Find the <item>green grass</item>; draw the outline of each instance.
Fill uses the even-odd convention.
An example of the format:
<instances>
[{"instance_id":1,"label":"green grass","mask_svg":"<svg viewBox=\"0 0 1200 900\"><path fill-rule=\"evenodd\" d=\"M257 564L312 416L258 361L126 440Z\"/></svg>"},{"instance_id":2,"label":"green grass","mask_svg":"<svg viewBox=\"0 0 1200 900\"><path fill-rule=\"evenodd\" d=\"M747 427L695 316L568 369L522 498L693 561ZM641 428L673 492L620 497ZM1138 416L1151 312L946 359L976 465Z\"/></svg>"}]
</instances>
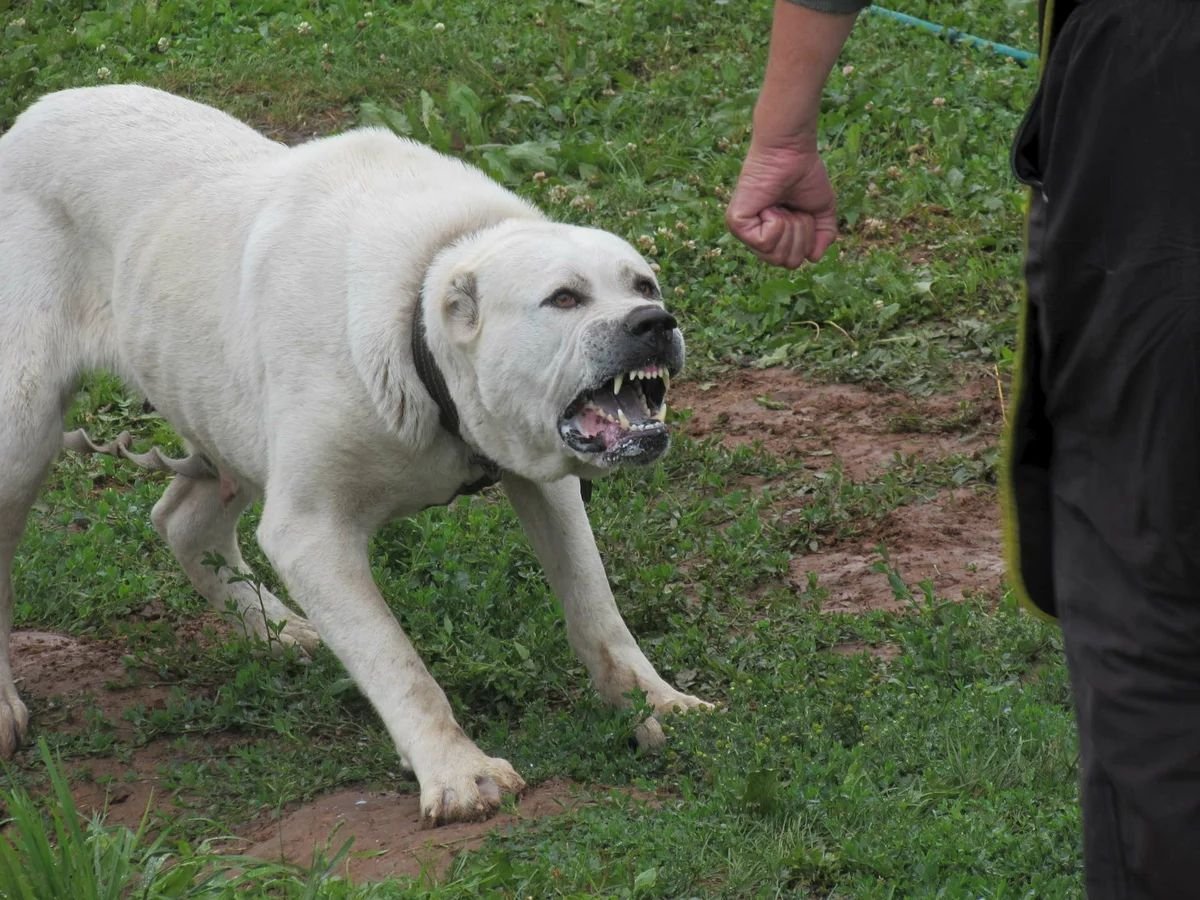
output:
<instances>
[{"instance_id":1,"label":"green grass","mask_svg":"<svg viewBox=\"0 0 1200 900\"><path fill-rule=\"evenodd\" d=\"M567 646L561 618L507 504L491 494L388 526L374 541L375 576L470 734L536 782L554 776L655 791L655 804L613 798L491 840L436 883L351 886L316 873L268 873L238 890L282 896L828 896L1067 897L1079 895L1075 752L1066 679L1055 632L1017 612L1003 594L950 605L894 572L906 611L855 616L821 614L822 584L797 589L784 582L791 556L843 538L871 535L886 515L948 487L993 489L995 452L898 465L860 482L760 453L682 439L662 465L598 484L591 514L614 587L631 627L664 676L725 706L722 713L672 723L668 751L648 757L627 750L636 717L602 708ZM157 84L219 106L289 141L362 123L382 124L470 160L559 219L601 225L628 237L652 257L688 335L693 375L718 380L735 365L791 364L813 379L878 382L922 394L1011 361L1023 198L1007 170L1008 141L1034 84L1033 71L872 17L862 19L829 83L822 140L841 199L843 238L824 262L789 275L760 265L725 233L722 211L741 159L766 44L769 4L687 4L677 0L518 3L218 2L0 2L0 130L44 91L113 80ZM55 467L17 558L18 625L126 640L131 677L174 684L167 703L73 734L46 726L48 710L33 706L35 732L68 766L91 756L129 755L150 741L171 740L182 760L159 774L178 807L169 838L197 848L252 819L350 782L411 790L379 721L326 649L307 666L239 640L202 650L179 629L203 608L148 523L163 481L110 459L64 457ZM1013 45L1034 47L1033 2L895 2L894 7ZM71 416L101 438L125 429L169 446L170 430L108 379L90 381ZM935 420L896 419L895 430L955 432L973 427L967 410ZM26 749L11 778L44 797L46 763ZM154 844L158 820L128 851L134 871L178 844ZM837 652L850 643L896 648L894 660ZM252 542L254 513L243 524L247 558L268 573ZM153 599L164 611L157 622L129 618ZM205 748L215 734L236 738L215 756ZM782 501L802 512L779 518Z\"/></svg>"},{"instance_id":2,"label":"green grass","mask_svg":"<svg viewBox=\"0 0 1200 900\"><path fill-rule=\"evenodd\" d=\"M136 829L106 825L99 814L85 820L77 807L61 764L41 741L38 750L50 783L52 802L46 816L30 793L19 787L0 792L0 800L11 826L0 837L0 895L8 900L123 900L132 896L148 900L175 900L179 898L235 898L246 890L279 896L333 896L341 880L329 877L350 849L345 844L329 858L320 849L309 870L216 852L206 841L195 847L184 840L172 840L168 828L151 833L149 813L145 814ZM324 890L331 880L333 890Z\"/></svg>"}]
</instances>

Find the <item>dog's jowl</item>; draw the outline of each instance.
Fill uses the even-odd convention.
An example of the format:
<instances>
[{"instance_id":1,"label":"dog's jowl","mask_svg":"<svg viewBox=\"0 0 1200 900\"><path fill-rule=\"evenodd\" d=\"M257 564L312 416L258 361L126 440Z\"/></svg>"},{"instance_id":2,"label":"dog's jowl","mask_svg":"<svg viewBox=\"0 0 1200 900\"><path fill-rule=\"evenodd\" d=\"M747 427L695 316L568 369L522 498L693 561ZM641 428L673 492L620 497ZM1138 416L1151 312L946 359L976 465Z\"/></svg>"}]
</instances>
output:
<instances>
[{"instance_id":1,"label":"dog's jowl","mask_svg":"<svg viewBox=\"0 0 1200 900\"><path fill-rule=\"evenodd\" d=\"M683 366L684 342L647 263L628 243L604 231L558 224L469 166L381 130L362 130L288 149L213 109L143 87L111 86L54 93L32 106L0 140L0 756L10 756L29 726L9 665L13 556L29 509L63 440L62 416L80 374L101 369L117 373L172 423L191 453L185 460L128 452L125 438L99 448L80 432L68 436L67 447L115 452L141 465L174 471L151 519L199 592L219 610L232 601L250 629L282 622L281 640L309 651L324 640L370 699L420 785L423 816L437 823L487 816L524 782L505 760L485 755L465 734L371 578L368 539L382 524L499 479L565 611L568 638L602 697L616 705L643 690L656 714L708 705L667 685L638 647L617 611L580 496L579 480L658 458L667 447L666 408L670 377ZM247 572L235 538L238 515L258 497L264 501L258 540L305 620L269 593L258 594L233 576ZM641 730L649 741L662 734L653 718ZM228 568L206 566L214 552Z\"/></svg>"}]
</instances>

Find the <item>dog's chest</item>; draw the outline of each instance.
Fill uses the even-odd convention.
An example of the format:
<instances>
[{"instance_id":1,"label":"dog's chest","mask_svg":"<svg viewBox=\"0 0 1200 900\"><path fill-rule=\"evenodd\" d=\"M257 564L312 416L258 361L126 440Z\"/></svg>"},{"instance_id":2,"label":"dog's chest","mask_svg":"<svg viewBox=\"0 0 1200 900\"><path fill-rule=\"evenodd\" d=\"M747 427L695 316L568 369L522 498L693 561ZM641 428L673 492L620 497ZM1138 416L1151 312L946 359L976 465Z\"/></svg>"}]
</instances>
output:
<instances>
[{"instance_id":1,"label":"dog's chest","mask_svg":"<svg viewBox=\"0 0 1200 900\"><path fill-rule=\"evenodd\" d=\"M370 472L362 471L355 488L365 504L383 506L380 511L384 519L399 518L433 507L450 505L458 496L474 494L499 481L499 471L456 447L451 447L433 456L399 461L388 467L372 466Z\"/></svg>"}]
</instances>

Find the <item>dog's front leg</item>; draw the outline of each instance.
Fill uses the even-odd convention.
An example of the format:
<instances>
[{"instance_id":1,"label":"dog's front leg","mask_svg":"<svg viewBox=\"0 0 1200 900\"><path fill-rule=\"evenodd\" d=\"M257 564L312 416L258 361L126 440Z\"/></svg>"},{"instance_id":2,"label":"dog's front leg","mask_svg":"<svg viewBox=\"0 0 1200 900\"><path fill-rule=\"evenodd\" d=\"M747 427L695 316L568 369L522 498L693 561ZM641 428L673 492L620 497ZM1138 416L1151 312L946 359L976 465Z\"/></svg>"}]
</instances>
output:
<instances>
[{"instance_id":1,"label":"dog's front leg","mask_svg":"<svg viewBox=\"0 0 1200 900\"><path fill-rule=\"evenodd\" d=\"M518 793L525 787L522 779L506 760L486 756L466 735L455 720L448 701L387 606L371 575L367 550L369 537L340 517L325 517L308 512L298 514L268 500L258 532L260 544L296 601L380 715L402 757L420 782L422 816L430 825L485 818L498 810L503 792Z\"/></svg>"},{"instance_id":2,"label":"dog's front leg","mask_svg":"<svg viewBox=\"0 0 1200 900\"><path fill-rule=\"evenodd\" d=\"M594 686L604 700L616 706L628 706L630 692L642 690L657 715L699 707L711 708L712 704L676 690L660 676L638 646L616 606L575 478L568 478L552 483L537 483L506 473L502 483L546 572L550 585L562 603L570 645L589 671ZM661 731L653 721L639 731L639 742L653 744L661 741Z\"/></svg>"}]
</instances>

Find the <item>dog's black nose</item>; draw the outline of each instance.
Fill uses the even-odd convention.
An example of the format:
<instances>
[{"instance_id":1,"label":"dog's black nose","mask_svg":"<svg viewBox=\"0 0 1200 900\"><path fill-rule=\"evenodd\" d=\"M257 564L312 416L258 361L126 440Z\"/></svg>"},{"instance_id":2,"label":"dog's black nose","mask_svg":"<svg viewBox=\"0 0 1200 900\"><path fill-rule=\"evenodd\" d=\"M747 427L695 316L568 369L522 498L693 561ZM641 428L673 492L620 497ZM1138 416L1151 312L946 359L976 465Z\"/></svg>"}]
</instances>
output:
<instances>
[{"instance_id":1,"label":"dog's black nose","mask_svg":"<svg viewBox=\"0 0 1200 900\"><path fill-rule=\"evenodd\" d=\"M647 305L637 307L625 317L624 326L628 332L635 336L649 336L651 332L663 335L677 328L676 319L664 309L658 306Z\"/></svg>"}]
</instances>

